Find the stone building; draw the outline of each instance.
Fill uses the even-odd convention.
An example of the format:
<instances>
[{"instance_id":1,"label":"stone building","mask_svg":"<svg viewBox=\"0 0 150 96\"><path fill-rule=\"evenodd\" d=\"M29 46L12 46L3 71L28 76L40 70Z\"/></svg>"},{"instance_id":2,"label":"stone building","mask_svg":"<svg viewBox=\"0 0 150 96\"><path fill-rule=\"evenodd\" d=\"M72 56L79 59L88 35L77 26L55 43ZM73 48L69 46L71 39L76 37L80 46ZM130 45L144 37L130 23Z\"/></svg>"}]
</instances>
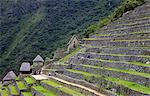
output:
<instances>
[{"instance_id":1,"label":"stone building","mask_svg":"<svg viewBox=\"0 0 150 96\"><path fill-rule=\"evenodd\" d=\"M68 53L79 46L80 42L80 41L76 35L75 36L74 34L70 40L67 45L68 45L67 53L68 51Z\"/></svg>"},{"instance_id":2,"label":"stone building","mask_svg":"<svg viewBox=\"0 0 150 96\"><path fill-rule=\"evenodd\" d=\"M41 68L43 67L44 63L44 59L39 55L37 55L33 61L32 70L32 74L37 75L35 74L40 74L41 72Z\"/></svg>"},{"instance_id":3,"label":"stone building","mask_svg":"<svg viewBox=\"0 0 150 96\"><path fill-rule=\"evenodd\" d=\"M58 60L66 55L65 53L65 49L61 48L58 48L54 53L54 57L53 58L54 60Z\"/></svg>"},{"instance_id":4,"label":"stone building","mask_svg":"<svg viewBox=\"0 0 150 96\"><path fill-rule=\"evenodd\" d=\"M17 76L16 75L13 71L9 71L11 72L8 72L6 76L3 78L2 82L4 85L8 85L9 84L14 83Z\"/></svg>"},{"instance_id":5,"label":"stone building","mask_svg":"<svg viewBox=\"0 0 150 96\"><path fill-rule=\"evenodd\" d=\"M20 71L20 75L27 75L31 73L31 68L30 63L26 62L24 62L21 64Z\"/></svg>"}]
</instances>

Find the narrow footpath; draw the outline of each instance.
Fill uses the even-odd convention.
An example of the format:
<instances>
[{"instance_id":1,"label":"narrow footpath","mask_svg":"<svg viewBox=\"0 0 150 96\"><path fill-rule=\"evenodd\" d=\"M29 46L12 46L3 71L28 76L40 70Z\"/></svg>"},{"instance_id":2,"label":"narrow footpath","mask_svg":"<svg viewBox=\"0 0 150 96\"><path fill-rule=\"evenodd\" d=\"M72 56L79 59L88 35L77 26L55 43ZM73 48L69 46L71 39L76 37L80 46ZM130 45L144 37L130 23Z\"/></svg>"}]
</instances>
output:
<instances>
[{"instance_id":1,"label":"narrow footpath","mask_svg":"<svg viewBox=\"0 0 150 96\"><path fill-rule=\"evenodd\" d=\"M103 94L102 94L97 91L93 90L94 89L88 88L86 87L75 83L69 82L65 80L52 76L50 76L42 74L44 77L56 80L69 85L81 88L82 89L86 90L98 96L107 96Z\"/></svg>"}]
</instances>

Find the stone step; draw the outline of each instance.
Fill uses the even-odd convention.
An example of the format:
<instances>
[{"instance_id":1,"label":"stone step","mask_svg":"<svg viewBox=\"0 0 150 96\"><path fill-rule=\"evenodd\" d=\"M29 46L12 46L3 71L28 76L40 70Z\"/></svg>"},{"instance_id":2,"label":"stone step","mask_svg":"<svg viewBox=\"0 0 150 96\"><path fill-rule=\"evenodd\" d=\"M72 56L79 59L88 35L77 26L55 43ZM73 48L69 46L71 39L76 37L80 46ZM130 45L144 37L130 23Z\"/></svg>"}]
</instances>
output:
<instances>
[{"instance_id":1,"label":"stone step","mask_svg":"<svg viewBox=\"0 0 150 96\"><path fill-rule=\"evenodd\" d=\"M124 28L110 29L111 30L107 29L109 30L104 30L104 31L100 29L96 31L96 34L127 34L133 32L135 32L146 31L150 29L150 24L145 24L147 25L142 25L130 27Z\"/></svg>"},{"instance_id":2,"label":"stone step","mask_svg":"<svg viewBox=\"0 0 150 96\"><path fill-rule=\"evenodd\" d=\"M110 60L116 61L129 62L139 62L144 63L148 61L150 61L150 56L144 55L131 55L117 54L108 54L94 53L90 52L92 53L81 53L76 56L79 58L84 58L95 59Z\"/></svg>"},{"instance_id":3,"label":"stone step","mask_svg":"<svg viewBox=\"0 0 150 96\"><path fill-rule=\"evenodd\" d=\"M123 79L121 80L126 80L137 83L138 84L140 84L144 86L150 87L150 84L147 82L150 81L150 74L140 72L129 70L118 69L114 68L104 67L96 66L85 64L75 64L77 65L73 65L71 69L76 70L87 72L94 74L104 75L109 76L116 78Z\"/></svg>"},{"instance_id":4,"label":"stone step","mask_svg":"<svg viewBox=\"0 0 150 96\"><path fill-rule=\"evenodd\" d=\"M41 85L48 89L48 90L52 90L58 94L58 96L87 96L87 93L86 95L84 91L81 93L80 91L82 90L78 90L80 89L67 84L54 80L43 80L45 81L41 81Z\"/></svg>"},{"instance_id":5,"label":"stone step","mask_svg":"<svg viewBox=\"0 0 150 96\"><path fill-rule=\"evenodd\" d=\"M145 21L137 22L129 22L125 24L117 24L113 25L115 24L110 24L100 29L103 31L111 30L118 29L128 28L138 26L146 25L150 24L150 18Z\"/></svg>"},{"instance_id":6,"label":"stone step","mask_svg":"<svg viewBox=\"0 0 150 96\"><path fill-rule=\"evenodd\" d=\"M110 47L114 46L121 47L121 46L124 47L150 47L150 39L144 39L138 40L140 39L134 40L136 39L132 40L103 40L95 38L86 38L85 40L84 38L82 42L86 45L89 46L98 46L96 47L100 46L99 47L105 46Z\"/></svg>"},{"instance_id":7,"label":"stone step","mask_svg":"<svg viewBox=\"0 0 150 96\"><path fill-rule=\"evenodd\" d=\"M150 37L150 31L146 32L135 32L128 34L109 34L111 35L107 34L108 35L102 34L98 34L92 35L88 38L95 38L103 40L128 40L141 39L149 39Z\"/></svg>"},{"instance_id":8,"label":"stone step","mask_svg":"<svg viewBox=\"0 0 150 96\"><path fill-rule=\"evenodd\" d=\"M150 55L150 48L143 48L145 47L141 48L140 47L136 49L137 48L131 47L133 48L123 47L117 47L119 48L115 47L116 48L110 47L101 47L103 48L97 47L88 47L87 45L86 50L86 52L103 53L104 54L118 54L133 55Z\"/></svg>"},{"instance_id":9,"label":"stone step","mask_svg":"<svg viewBox=\"0 0 150 96\"><path fill-rule=\"evenodd\" d=\"M9 94L11 94L11 96L19 96L19 93L16 86L12 85L9 85L8 88Z\"/></svg>"},{"instance_id":10,"label":"stone step","mask_svg":"<svg viewBox=\"0 0 150 96\"><path fill-rule=\"evenodd\" d=\"M71 77L74 78L82 80L85 80L100 87L101 88L105 89L114 90L114 92L119 93L123 94L121 95L133 96L133 95L137 96L141 96L150 94L149 90L150 88L145 86L143 86L134 82L129 82L131 81L124 80L117 78L116 78L109 76L102 75L92 74L87 72L75 70L69 69L68 70L63 73L63 74Z\"/></svg>"},{"instance_id":11,"label":"stone step","mask_svg":"<svg viewBox=\"0 0 150 96\"><path fill-rule=\"evenodd\" d=\"M39 85L37 86L32 86L31 91L33 95L34 96L56 96L58 95L54 92L50 90L48 90L45 88Z\"/></svg>"},{"instance_id":12,"label":"stone step","mask_svg":"<svg viewBox=\"0 0 150 96\"><path fill-rule=\"evenodd\" d=\"M96 59L83 58L79 58L73 57L75 58L70 58L69 63L70 64L87 64L95 66L105 67L109 67L114 68L128 70L133 70L139 72L150 73L150 65L144 63L136 62L126 62L118 61L114 61L110 60L112 61L108 60ZM68 65L68 68L71 68L71 65Z\"/></svg>"}]
</instances>

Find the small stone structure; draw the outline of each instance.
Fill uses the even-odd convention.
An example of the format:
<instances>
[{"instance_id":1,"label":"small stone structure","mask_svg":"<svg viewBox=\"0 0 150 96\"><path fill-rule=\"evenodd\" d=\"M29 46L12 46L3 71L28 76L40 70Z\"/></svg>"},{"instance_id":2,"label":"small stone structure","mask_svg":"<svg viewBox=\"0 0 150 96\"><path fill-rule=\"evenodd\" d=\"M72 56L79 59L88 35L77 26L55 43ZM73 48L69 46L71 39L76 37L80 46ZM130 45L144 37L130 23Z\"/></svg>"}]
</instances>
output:
<instances>
[{"instance_id":1,"label":"small stone structure","mask_svg":"<svg viewBox=\"0 0 150 96\"><path fill-rule=\"evenodd\" d=\"M44 63L44 59L39 55L37 55L33 61L32 70L32 74L37 75L35 74L40 74L41 72L41 68L43 67Z\"/></svg>"},{"instance_id":2,"label":"small stone structure","mask_svg":"<svg viewBox=\"0 0 150 96\"><path fill-rule=\"evenodd\" d=\"M8 72L6 76L3 78L2 83L5 85L11 84L11 83L15 82L16 77L17 77L15 73L13 71L9 71L11 72Z\"/></svg>"},{"instance_id":3,"label":"small stone structure","mask_svg":"<svg viewBox=\"0 0 150 96\"><path fill-rule=\"evenodd\" d=\"M80 42L77 36L75 35L74 34L70 40L67 45L68 45L67 53L68 51L68 53L72 50L78 47L80 43Z\"/></svg>"},{"instance_id":4,"label":"small stone structure","mask_svg":"<svg viewBox=\"0 0 150 96\"><path fill-rule=\"evenodd\" d=\"M58 48L54 53L54 57L53 58L54 60L58 60L66 55L65 53L65 49L61 48Z\"/></svg>"},{"instance_id":5,"label":"small stone structure","mask_svg":"<svg viewBox=\"0 0 150 96\"><path fill-rule=\"evenodd\" d=\"M31 73L31 68L30 63L26 62L23 62L20 68L20 75L27 75Z\"/></svg>"}]
</instances>

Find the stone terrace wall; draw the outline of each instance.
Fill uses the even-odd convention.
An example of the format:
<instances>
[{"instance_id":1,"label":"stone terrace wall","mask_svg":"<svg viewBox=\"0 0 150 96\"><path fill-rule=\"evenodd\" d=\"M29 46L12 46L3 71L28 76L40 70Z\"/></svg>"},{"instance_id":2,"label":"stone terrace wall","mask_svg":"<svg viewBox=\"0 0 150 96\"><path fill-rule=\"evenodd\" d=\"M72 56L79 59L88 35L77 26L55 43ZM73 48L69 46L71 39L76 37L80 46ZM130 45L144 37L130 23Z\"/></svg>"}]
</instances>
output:
<instances>
[{"instance_id":1,"label":"stone terrace wall","mask_svg":"<svg viewBox=\"0 0 150 96\"><path fill-rule=\"evenodd\" d=\"M121 85L117 85L117 84L110 81L107 81L103 78L93 78L95 77L91 78L91 80L89 81L93 81L89 83L91 83L95 84L99 86L100 86L100 88L108 89L112 91L117 93L121 93L122 95L129 96L148 96L148 94L144 94L140 92L135 91ZM68 71L64 73L66 75L70 77L84 80L85 78L86 77L80 74L69 72Z\"/></svg>"},{"instance_id":2,"label":"stone terrace wall","mask_svg":"<svg viewBox=\"0 0 150 96\"><path fill-rule=\"evenodd\" d=\"M115 68L129 70L134 70L139 72L150 73L150 67L140 66L129 64L121 62L103 62L96 60L91 60L87 58L88 59L84 58L86 59L71 58L69 62L71 63L69 64L76 64L74 65L83 64L87 64L95 66L98 66L111 68Z\"/></svg>"},{"instance_id":3,"label":"stone terrace wall","mask_svg":"<svg viewBox=\"0 0 150 96\"><path fill-rule=\"evenodd\" d=\"M102 53L115 54L119 54L132 55L145 55L149 54L150 56L150 49L146 48L148 49L143 48L139 49L133 49L127 48L121 47L123 48L113 48L115 49L111 48L86 48L86 52Z\"/></svg>"},{"instance_id":4,"label":"stone terrace wall","mask_svg":"<svg viewBox=\"0 0 150 96\"><path fill-rule=\"evenodd\" d=\"M116 78L119 78L123 80L126 80L140 84L145 86L150 87L150 83L147 81L150 81L150 78L142 77L144 76L134 75L126 73L118 72L109 70L94 68L86 67L78 65L74 65L72 69L77 70L78 70L94 74L98 74L102 75L109 76Z\"/></svg>"},{"instance_id":5,"label":"stone terrace wall","mask_svg":"<svg viewBox=\"0 0 150 96\"><path fill-rule=\"evenodd\" d=\"M150 61L150 58L143 57L133 56L116 56L110 55L98 54L94 53L96 54L92 53L87 53L81 54L83 53L79 54L78 53L78 57L86 58L97 59L109 60L122 61L130 61L141 62L146 63L144 62Z\"/></svg>"}]
</instances>

